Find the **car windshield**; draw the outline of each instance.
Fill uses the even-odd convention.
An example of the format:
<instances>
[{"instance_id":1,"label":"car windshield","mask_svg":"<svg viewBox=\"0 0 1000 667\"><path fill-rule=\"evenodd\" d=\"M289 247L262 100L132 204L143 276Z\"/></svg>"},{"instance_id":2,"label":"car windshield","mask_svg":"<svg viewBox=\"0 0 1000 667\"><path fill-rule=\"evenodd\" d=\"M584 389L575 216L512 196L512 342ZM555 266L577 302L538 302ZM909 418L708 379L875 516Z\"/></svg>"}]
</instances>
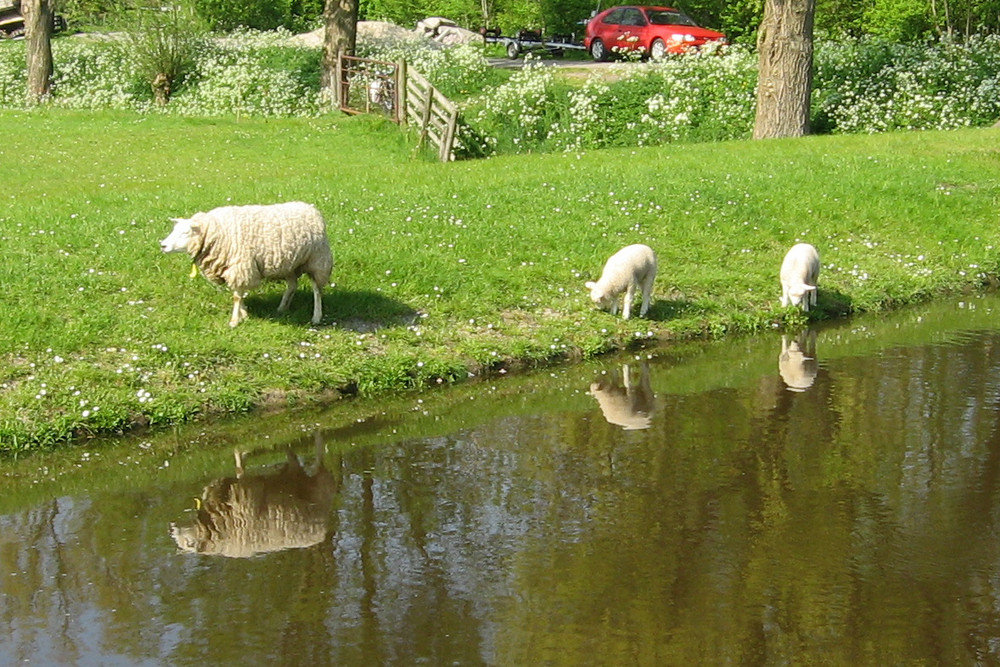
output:
<instances>
[{"instance_id":1,"label":"car windshield","mask_svg":"<svg viewBox=\"0 0 1000 667\"><path fill-rule=\"evenodd\" d=\"M673 10L647 10L650 23L656 25L675 25L698 26L695 22L683 13Z\"/></svg>"}]
</instances>

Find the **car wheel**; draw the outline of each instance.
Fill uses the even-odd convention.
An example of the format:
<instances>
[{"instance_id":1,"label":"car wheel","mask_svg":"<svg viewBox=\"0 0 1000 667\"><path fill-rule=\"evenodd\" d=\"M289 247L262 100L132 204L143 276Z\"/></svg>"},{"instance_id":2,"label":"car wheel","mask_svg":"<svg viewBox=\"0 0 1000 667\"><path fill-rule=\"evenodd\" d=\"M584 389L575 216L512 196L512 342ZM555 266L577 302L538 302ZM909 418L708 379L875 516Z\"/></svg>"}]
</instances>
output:
<instances>
[{"instance_id":1,"label":"car wheel","mask_svg":"<svg viewBox=\"0 0 1000 667\"><path fill-rule=\"evenodd\" d=\"M513 59L517 59L520 53L519 45L515 42L509 42L507 45L506 50L508 58Z\"/></svg>"},{"instance_id":2,"label":"car wheel","mask_svg":"<svg viewBox=\"0 0 1000 667\"><path fill-rule=\"evenodd\" d=\"M658 38L653 40L650 49L650 57L654 60L662 60L667 54L667 48L665 43L662 39Z\"/></svg>"},{"instance_id":3,"label":"car wheel","mask_svg":"<svg viewBox=\"0 0 1000 667\"><path fill-rule=\"evenodd\" d=\"M606 61L608 57L608 53L602 41L596 38L591 42L589 50L593 60L601 62Z\"/></svg>"}]
</instances>

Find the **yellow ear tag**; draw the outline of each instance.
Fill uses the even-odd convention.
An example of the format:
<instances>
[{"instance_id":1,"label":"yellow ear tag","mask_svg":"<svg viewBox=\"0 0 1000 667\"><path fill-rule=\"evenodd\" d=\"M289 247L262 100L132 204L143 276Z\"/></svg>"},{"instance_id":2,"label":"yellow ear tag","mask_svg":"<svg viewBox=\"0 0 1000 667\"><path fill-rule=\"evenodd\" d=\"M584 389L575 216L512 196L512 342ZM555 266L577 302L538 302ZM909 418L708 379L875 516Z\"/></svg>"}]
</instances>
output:
<instances>
[{"instance_id":1,"label":"yellow ear tag","mask_svg":"<svg viewBox=\"0 0 1000 667\"><path fill-rule=\"evenodd\" d=\"M192 263L191 271L190 272L189 277L193 279L194 278L198 275L198 268L196 264Z\"/></svg>"}]
</instances>

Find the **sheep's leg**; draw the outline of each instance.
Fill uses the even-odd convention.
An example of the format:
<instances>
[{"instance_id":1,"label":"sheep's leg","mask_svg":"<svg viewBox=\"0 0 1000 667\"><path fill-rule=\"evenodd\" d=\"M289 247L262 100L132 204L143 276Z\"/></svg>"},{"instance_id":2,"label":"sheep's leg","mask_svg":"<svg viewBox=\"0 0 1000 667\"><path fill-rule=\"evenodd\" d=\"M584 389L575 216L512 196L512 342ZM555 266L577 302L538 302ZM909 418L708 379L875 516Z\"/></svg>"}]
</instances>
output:
<instances>
[{"instance_id":1,"label":"sheep's leg","mask_svg":"<svg viewBox=\"0 0 1000 667\"><path fill-rule=\"evenodd\" d=\"M780 301L782 308L787 307L789 302L788 287L783 284L782 287L782 295Z\"/></svg>"},{"instance_id":2,"label":"sheep's leg","mask_svg":"<svg viewBox=\"0 0 1000 667\"><path fill-rule=\"evenodd\" d=\"M244 457L245 453L238 448L234 448L234 455L236 467L236 474L237 478L241 478L245 472L244 463Z\"/></svg>"},{"instance_id":3,"label":"sheep's leg","mask_svg":"<svg viewBox=\"0 0 1000 667\"><path fill-rule=\"evenodd\" d=\"M311 322L314 326L320 324L322 317L322 290L316 279L311 277L313 286L314 304L313 316Z\"/></svg>"},{"instance_id":4,"label":"sheep's leg","mask_svg":"<svg viewBox=\"0 0 1000 667\"><path fill-rule=\"evenodd\" d=\"M629 283L625 294L623 306L623 319L630 319L632 303L634 299L635 289L635 281Z\"/></svg>"},{"instance_id":5,"label":"sheep's leg","mask_svg":"<svg viewBox=\"0 0 1000 667\"><path fill-rule=\"evenodd\" d=\"M817 305L818 297L818 289L813 288L810 293L810 297L812 305L815 306Z\"/></svg>"},{"instance_id":6,"label":"sheep's leg","mask_svg":"<svg viewBox=\"0 0 1000 667\"><path fill-rule=\"evenodd\" d=\"M286 278L287 286L280 303L278 307L278 312L285 312L289 307L291 301L297 289L298 280L298 276L290 276Z\"/></svg>"},{"instance_id":7,"label":"sheep's leg","mask_svg":"<svg viewBox=\"0 0 1000 667\"><path fill-rule=\"evenodd\" d=\"M243 295L238 292L233 292L233 309L229 325L231 327L235 327L243 320L247 318L247 312L243 305Z\"/></svg>"}]
</instances>

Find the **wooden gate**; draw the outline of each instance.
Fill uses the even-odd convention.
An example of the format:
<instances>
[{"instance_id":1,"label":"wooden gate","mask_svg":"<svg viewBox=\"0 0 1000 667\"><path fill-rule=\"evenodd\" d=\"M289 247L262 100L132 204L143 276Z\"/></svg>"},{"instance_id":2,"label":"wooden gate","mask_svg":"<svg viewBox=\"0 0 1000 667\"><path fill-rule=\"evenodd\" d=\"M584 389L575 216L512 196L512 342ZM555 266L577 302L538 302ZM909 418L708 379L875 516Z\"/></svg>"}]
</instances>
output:
<instances>
[{"instance_id":1,"label":"wooden gate","mask_svg":"<svg viewBox=\"0 0 1000 667\"><path fill-rule=\"evenodd\" d=\"M418 131L418 147L429 141L437 148L440 161L454 160L454 145L458 120L458 107L432 86L428 80L417 72L408 69L405 60L395 63L351 56L341 54L337 61L336 81L340 81L339 106L341 111L352 114L371 113L385 116L398 124L405 124Z\"/></svg>"}]
</instances>

